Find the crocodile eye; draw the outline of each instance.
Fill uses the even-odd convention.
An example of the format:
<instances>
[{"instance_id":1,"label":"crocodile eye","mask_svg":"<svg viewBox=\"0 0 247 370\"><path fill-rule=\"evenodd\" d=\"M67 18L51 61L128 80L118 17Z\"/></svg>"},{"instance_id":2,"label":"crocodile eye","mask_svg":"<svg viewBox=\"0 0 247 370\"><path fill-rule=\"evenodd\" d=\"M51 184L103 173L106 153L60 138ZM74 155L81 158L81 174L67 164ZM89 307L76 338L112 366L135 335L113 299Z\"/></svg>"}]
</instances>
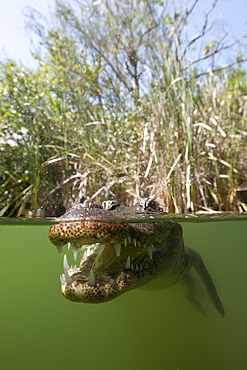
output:
<instances>
[{"instance_id":1,"label":"crocodile eye","mask_svg":"<svg viewBox=\"0 0 247 370\"><path fill-rule=\"evenodd\" d=\"M152 199L148 198L146 200L146 209L147 211L156 212L163 212L162 206L161 208L158 203L158 202Z\"/></svg>"},{"instance_id":2,"label":"crocodile eye","mask_svg":"<svg viewBox=\"0 0 247 370\"><path fill-rule=\"evenodd\" d=\"M144 211L155 212L159 211L161 212L163 211L161 207L159 206L158 202L150 198L143 198L138 202L137 209L137 210L142 212Z\"/></svg>"}]
</instances>

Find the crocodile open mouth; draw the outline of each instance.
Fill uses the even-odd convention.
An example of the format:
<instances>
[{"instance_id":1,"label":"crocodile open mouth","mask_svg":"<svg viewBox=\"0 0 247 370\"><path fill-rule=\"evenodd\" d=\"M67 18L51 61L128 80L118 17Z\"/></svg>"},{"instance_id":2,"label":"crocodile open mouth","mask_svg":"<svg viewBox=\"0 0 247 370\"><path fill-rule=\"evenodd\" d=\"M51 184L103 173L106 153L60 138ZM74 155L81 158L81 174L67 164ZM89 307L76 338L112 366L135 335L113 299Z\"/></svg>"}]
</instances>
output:
<instances>
[{"instance_id":1,"label":"crocodile open mouth","mask_svg":"<svg viewBox=\"0 0 247 370\"><path fill-rule=\"evenodd\" d=\"M62 293L68 299L79 302L98 303L112 300L124 292L145 284L161 272L160 259L165 257L166 245L165 241L171 230L170 222L150 223L114 223L116 215L106 210L96 203L74 205L65 215L58 219L59 223L50 227L49 234L50 241L55 245L62 256L62 248L66 243L70 249L71 247L75 260L79 249L83 248L84 254L79 267L69 266L65 254L63 264L65 272L60 276Z\"/></svg>"},{"instance_id":2,"label":"crocodile open mouth","mask_svg":"<svg viewBox=\"0 0 247 370\"><path fill-rule=\"evenodd\" d=\"M113 299L127 290L143 285L152 275L153 266L152 265L153 256L157 249L152 246L146 247L129 242L125 243L114 243L98 243L84 248L84 253L79 267L68 265L66 253L64 256L63 262L64 272L60 277L61 285L61 290L63 294L67 299L78 302L97 303L105 302Z\"/></svg>"}]
</instances>

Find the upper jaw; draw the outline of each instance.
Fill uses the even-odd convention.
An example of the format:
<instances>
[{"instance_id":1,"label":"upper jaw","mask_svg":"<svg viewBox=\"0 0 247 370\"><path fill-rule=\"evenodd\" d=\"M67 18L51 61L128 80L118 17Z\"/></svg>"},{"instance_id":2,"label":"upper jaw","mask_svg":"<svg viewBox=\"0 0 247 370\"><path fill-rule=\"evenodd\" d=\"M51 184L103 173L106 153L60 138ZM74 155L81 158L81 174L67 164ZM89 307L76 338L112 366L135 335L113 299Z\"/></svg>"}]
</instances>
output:
<instances>
[{"instance_id":1,"label":"upper jaw","mask_svg":"<svg viewBox=\"0 0 247 370\"><path fill-rule=\"evenodd\" d=\"M156 245L165 240L169 234L171 226L170 224L166 224L161 228L159 224L153 223L126 223L104 222L92 220L80 220L82 221L64 222L51 226L48 235L51 241L57 248L60 254L62 255L62 249L63 245L67 244L71 247L76 260L78 250L83 246L99 243L99 254L100 256L108 242L113 244L117 258L120 256L122 248L130 244L134 247L145 247L151 256L154 244L157 249Z\"/></svg>"}]
</instances>

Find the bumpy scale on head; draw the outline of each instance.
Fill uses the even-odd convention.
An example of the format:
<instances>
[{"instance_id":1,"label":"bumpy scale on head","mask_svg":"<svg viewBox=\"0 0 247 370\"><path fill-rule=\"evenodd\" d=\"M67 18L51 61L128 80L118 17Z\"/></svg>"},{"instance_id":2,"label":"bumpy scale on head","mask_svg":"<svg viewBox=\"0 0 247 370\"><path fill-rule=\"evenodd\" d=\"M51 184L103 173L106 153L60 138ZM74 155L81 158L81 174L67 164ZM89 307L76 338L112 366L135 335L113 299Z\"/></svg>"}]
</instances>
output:
<instances>
[{"instance_id":1,"label":"bumpy scale on head","mask_svg":"<svg viewBox=\"0 0 247 370\"><path fill-rule=\"evenodd\" d=\"M96 203L86 203L84 204L80 204L75 206L57 220L59 223L51 226L49 230L48 236L51 242L58 247L59 247L68 243L80 242L75 245L79 247L85 244L91 244L99 242L109 242L107 241L119 242L123 241L128 235L128 224L119 224L111 222L118 218L110 212L104 211L102 207Z\"/></svg>"}]
</instances>

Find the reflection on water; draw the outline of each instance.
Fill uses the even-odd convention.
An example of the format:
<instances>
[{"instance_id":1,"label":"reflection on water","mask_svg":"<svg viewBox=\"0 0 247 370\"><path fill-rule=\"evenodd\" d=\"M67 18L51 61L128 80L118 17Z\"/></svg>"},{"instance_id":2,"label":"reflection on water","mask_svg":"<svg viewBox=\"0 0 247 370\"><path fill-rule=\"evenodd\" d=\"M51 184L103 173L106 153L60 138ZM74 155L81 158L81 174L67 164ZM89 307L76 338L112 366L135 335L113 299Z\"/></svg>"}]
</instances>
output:
<instances>
[{"instance_id":1,"label":"reflection on water","mask_svg":"<svg viewBox=\"0 0 247 370\"><path fill-rule=\"evenodd\" d=\"M247 360L246 348L247 344L247 322L246 318L247 302L247 279L246 272L247 250L246 245L247 221L228 221L224 222L183 222L185 245L200 252L213 278L226 310L226 316L222 319L209 300L204 287L197 278L199 297L208 315L207 319L189 303L184 296L183 288L179 284L167 290L163 290L161 281L155 281L149 292L139 289L130 292L110 302L96 305L78 304L65 300L60 292L59 276L62 271L62 260L47 237L49 226L25 226L9 225L1 226L1 275L2 279L1 290L2 295L1 306L1 369L46 369L79 367L85 369L177 369L181 370L194 369L206 370L211 369L245 369ZM69 263L73 262L71 254Z\"/></svg>"},{"instance_id":2,"label":"reflection on water","mask_svg":"<svg viewBox=\"0 0 247 370\"><path fill-rule=\"evenodd\" d=\"M224 213L216 212L214 213L208 213L199 214L201 213L187 214L171 214L161 213L156 216L150 216L139 214L138 217L132 216L128 213L125 217L117 218L117 216L115 220L111 220L102 218L99 219L95 218L95 221L115 222L120 223L129 223L152 222L166 221L187 222L192 222L199 223L197 222L228 221L234 221L247 220L247 213ZM56 218L23 218L25 217L16 218L0 217L0 225L51 225L58 222ZM77 219L73 218L73 221L77 221ZM81 216L78 219L80 221Z\"/></svg>"}]
</instances>

